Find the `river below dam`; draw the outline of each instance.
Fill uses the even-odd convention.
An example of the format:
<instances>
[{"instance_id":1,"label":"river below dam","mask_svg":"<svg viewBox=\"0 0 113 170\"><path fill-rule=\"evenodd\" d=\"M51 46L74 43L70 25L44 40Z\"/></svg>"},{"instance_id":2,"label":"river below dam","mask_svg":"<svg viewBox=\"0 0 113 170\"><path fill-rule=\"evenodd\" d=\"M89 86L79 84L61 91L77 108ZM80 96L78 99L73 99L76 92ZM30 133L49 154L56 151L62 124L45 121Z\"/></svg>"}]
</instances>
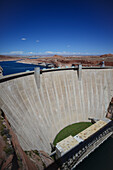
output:
<instances>
[{"instance_id":1,"label":"river below dam","mask_svg":"<svg viewBox=\"0 0 113 170\"><path fill-rule=\"evenodd\" d=\"M107 141L106 141L98 148L92 153L81 163L74 169L77 170L113 170L113 138L110 137ZM3 70L3 75L7 75L17 73L23 72L29 70L31 71L34 70L35 67L39 67L37 66L39 65L27 64L16 63L16 61L3 61L5 62L0 62L0 66L2 66ZM42 69L44 67L38 66Z\"/></svg>"},{"instance_id":2,"label":"river below dam","mask_svg":"<svg viewBox=\"0 0 113 170\"><path fill-rule=\"evenodd\" d=\"M113 138L111 137L110 137L102 144L93 152L81 163L74 169L76 170L113 170Z\"/></svg>"}]
</instances>

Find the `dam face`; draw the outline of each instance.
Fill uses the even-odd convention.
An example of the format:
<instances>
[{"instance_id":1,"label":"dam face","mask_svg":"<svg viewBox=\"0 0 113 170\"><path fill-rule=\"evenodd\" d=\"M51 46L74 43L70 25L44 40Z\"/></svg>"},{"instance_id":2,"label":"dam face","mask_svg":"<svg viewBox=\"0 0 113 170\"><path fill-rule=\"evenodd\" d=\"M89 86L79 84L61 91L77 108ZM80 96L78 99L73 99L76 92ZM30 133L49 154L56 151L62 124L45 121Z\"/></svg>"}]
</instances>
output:
<instances>
[{"instance_id":1,"label":"dam face","mask_svg":"<svg viewBox=\"0 0 113 170\"><path fill-rule=\"evenodd\" d=\"M25 150L42 150L49 153L51 152L50 144L54 139L58 132L64 127L77 122L84 121L88 121L88 117L104 118L106 114L109 104L113 95L113 69L82 69L81 79L78 78L77 70L71 69L67 69L69 70L45 71L40 74L40 86L36 84L34 73L26 75L20 74L22 76L13 77L1 79L0 88L0 107L6 115L8 120L17 136L21 146Z\"/></svg>"}]
</instances>

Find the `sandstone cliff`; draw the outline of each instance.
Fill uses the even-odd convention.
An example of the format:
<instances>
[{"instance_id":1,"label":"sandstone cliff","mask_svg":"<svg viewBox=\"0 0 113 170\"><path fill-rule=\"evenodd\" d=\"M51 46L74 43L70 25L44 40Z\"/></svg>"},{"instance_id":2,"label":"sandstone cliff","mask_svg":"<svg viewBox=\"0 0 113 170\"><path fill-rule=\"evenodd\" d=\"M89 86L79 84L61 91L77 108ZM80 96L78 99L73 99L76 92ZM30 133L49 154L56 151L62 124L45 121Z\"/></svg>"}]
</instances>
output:
<instances>
[{"instance_id":1,"label":"sandstone cliff","mask_svg":"<svg viewBox=\"0 0 113 170\"><path fill-rule=\"evenodd\" d=\"M38 170L36 169L42 170L49 166L53 162L52 158L49 157L49 155L42 151L28 151L24 152L21 147L18 141L17 137L10 126L10 125L6 117L2 111L0 111L0 169L3 170L13 169L18 170L16 169L33 170Z\"/></svg>"}]
</instances>

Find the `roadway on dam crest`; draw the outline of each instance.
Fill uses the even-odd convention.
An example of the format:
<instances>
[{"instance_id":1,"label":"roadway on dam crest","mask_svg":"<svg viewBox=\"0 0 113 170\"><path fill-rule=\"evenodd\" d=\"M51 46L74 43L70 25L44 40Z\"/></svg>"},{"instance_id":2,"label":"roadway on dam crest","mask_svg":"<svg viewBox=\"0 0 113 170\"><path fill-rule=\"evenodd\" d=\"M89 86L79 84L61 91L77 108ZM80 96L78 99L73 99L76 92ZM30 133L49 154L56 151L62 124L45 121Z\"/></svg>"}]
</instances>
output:
<instances>
[{"instance_id":1,"label":"roadway on dam crest","mask_svg":"<svg viewBox=\"0 0 113 170\"><path fill-rule=\"evenodd\" d=\"M33 150L35 149L44 151L50 153L51 149L50 146L50 142L52 142L59 131L70 124L82 121L87 121L89 117L93 117L101 119L105 117L109 104L113 95L113 68L103 69L95 69L82 69L81 79L78 78L78 74L76 69L62 69L49 71L41 71L40 78L40 86L37 86L35 79L34 72L28 73L22 73L14 75L7 76L6 78L0 79L0 107L6 115L11 125L19 140L20 144L24 150Z\"/></svg>"}]
</instances>

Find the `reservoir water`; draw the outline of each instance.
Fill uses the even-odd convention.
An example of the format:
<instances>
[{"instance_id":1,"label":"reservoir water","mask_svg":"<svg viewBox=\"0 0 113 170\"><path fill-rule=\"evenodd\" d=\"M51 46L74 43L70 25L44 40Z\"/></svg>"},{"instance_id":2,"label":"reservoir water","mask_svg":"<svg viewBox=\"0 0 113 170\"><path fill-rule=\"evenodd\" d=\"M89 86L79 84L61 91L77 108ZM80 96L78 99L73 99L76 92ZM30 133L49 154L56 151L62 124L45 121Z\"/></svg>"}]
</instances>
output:
<instances>
[{"instance_id":1,"label":"reservoir water","mask_svg":"<svg viewBox=\"0 0 113 170\"><path fill-rule=\"evenodd\" d=\"M81 163L74 169L77 170L113 170L113 138L110 137L107 141L106 141L98 148L92 153ZM37 66L39 65L27 64L16 63L16 61L3 61L5 62L0 62L0 66L2 66L3 70L3 75L7 75L17 73L23 72L29 70L31 71L34 70L35 67L39 67ZM38 66L42 69L44 67Z\"/></svg>"},{"instance_id":2,"label":"reservoir water","mask_svg":"<svg viewBox=\"0 0 113 170\"><path fill-rule=\"evenodd\" d=\"M40 69L43 69L44 67L38 65L28 64L18 63L15 61L2 61L4 62L0 62L0 65L3 69L3 74L4 76L7 75L18 73L27 71L30 70L28 71L33 71L35 67L40 67Z\"/></svg>"}]
</instances>

